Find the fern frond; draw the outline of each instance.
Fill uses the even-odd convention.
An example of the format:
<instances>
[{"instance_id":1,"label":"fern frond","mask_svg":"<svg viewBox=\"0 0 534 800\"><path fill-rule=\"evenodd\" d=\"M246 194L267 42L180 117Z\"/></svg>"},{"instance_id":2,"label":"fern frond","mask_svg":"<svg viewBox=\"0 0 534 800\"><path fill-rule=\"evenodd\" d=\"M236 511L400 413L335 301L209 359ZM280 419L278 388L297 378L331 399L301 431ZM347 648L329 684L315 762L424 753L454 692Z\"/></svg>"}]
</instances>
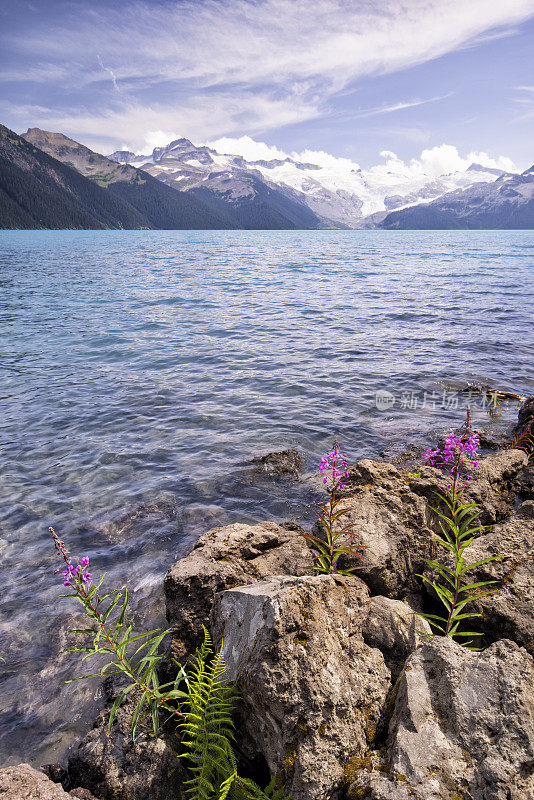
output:
<instances>
[{"instance_id":1,"label":"fern frond","mask_svg":"<svg viewBox=\"0 0 534 800\"><path fill-rule=\"evenodd\" d=\"M274 783L264 791L253 782L238 775L236 759L231 744L234 737L233 714L236 695L234 688L224 685L226 669L222 645L217 653L213 653L213 646L208 631L204 627L204 641L192 659L187 671L188 697L180 706L185 718L180 725L184 750L180 755L188 764L191 777L186 783L186 793L189 800L287 800L281 791L274 792Z\"/></svg>"}]
</instances>

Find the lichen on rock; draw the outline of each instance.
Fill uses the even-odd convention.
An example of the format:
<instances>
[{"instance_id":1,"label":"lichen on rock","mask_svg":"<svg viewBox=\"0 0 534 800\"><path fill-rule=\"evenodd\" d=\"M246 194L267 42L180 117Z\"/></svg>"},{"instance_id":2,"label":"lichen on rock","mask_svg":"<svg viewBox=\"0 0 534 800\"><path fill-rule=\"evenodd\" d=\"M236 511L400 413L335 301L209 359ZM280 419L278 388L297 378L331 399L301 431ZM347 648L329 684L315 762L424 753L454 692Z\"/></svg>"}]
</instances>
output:
<instances>
[{"instance_id":1,"label":"lichen on rock","mask_svg":"<svg viewBox=\"0 0 534 800\"><path fill-rule=\"evenodd\" d=\"M168 622L174 629L172 647L173 656L181 661L193 652L202 639L202 625L207 625L214 598L218 591L264 579L271 575L295 575L310 574L312 563L312 554L304 538L298 535L298 530L285 528L269 521L255 525L235 524L212 529L201 536L187 557L179 560L172 566L165 577L164 586Z\"/></svg>"},{"instance_id":2,"label":"lichen on rock","mask_svg":"<svg viewBox=\"0 0 534 800\"><path fill-rule=\"evenodd\" d=\"M364 643L362 630L371 604L367 590L357 578L327 575L297 578L279 577L218 593L211 617L211 627L216 640L223 641L228 679L236 682L241 695L240 722L249 747L263 752L272 774L278 772L295 800L321 800L342 782L344 761L349 753L364 754L374 739L390 686L390 672L380 651Z\"/></svg>"},{"instance_id":3,"label":"lichen on rock","mask_svg":"<svg viewBox=\"0 0 534 800\"><path fill-rule=\"evenodd\" d=\"M358 797L361 790L372 800L449 800L460 797L469 800L531 800L534 790L534 659L524 650L508 640L498 641L482 653L470 653L448 637L437 637L416 650L409 658L397 686L394 709L390 720L387 753L388 773L364 768L349 789L349 796Z\"/></svg>"}]
</instances>

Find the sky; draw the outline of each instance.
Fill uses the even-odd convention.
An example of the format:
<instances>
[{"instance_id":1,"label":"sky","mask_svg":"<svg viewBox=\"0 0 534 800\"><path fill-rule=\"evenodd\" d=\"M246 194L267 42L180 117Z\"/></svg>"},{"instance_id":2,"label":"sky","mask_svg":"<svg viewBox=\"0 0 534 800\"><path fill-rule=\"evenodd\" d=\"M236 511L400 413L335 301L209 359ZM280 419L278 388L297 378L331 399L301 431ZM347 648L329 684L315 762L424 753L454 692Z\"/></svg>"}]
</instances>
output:
<instances>
[{"instance_id":1,"label":"sky","mask_svg":"<svg viewBox=\"0 0 534 800\"><path fill-rule=\"evenodd\" d=\"M115 0L0 0L0 121L19 133L32 126L61 132L103 153L126 148L142 154L183 135L197 144L216 142L229 153L323 153L366 168L394 154L398 159L449 158L451 163L475 153L489 164L525 169L534 163L534 0L137 0L128 3Z\"/></svg>"}]
</instances>

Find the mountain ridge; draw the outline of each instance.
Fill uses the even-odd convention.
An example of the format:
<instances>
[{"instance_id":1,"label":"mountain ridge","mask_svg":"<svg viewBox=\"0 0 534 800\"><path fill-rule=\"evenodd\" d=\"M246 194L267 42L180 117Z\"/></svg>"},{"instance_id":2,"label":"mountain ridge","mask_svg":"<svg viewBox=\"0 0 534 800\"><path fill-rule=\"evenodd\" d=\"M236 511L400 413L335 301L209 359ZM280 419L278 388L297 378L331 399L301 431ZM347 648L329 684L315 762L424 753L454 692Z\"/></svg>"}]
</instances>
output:
<instances>
[{"instance_id":1,"label":"mountain ridge","mask_svg":"<svg viewBox=\"0 0 534 800\"><path fill-rule=\"evenodd\" d=\"M54 157L75 168L107 190L118 195L142 212L156 228L293 229L313 229L322 225L321 221L306 205L265 183L259 173L236 175L223 175L211 180L206 170L212 163L207 148L197 148L187 139L173 141L173 160L178 150L184 157L188 156L203 166L202 181L191 180L179 186L164 170L157 170L155 175L151 174L151 164L146 164L146 169L131 165L127 159L132 159L132 151L119 151L117 160L95 153L85 146L60 133L31 128L22 136ZM161 158L165 157L167 148L155 148L154 153Z\"/></svg>"},{"instance_id":2,"label":"mountain ridge","mask_svg":"<svg viewBox=\"0 0 534 800\"><path fill-rule=\"evenodd\" d=\"M117 151L106 157L61 133L31 128L21 136L0 125L0 223L1 227L44 228L282 229L350 228L427 229L534 228L534 165L521 173L505 172L473 162L459 172L430 176L419 169L421 162L415 162L417 178L404 179L400 167L364 170L356 165L345 174L325 176L324 166L291 157L249 160L240 155L222 154L209 145L197 146L183 136L153 150L151 156L137 156L130 150ZM135 164L144 160L142 169Z\"/></svg>"},{"instance_id":3,"label":"mountain ridge","mask_svg":"<svg viewBox=\"0 0 534 800\"><path fill-rule=\"evenodd\" d=\"M175 192L142 170L127 164L120 164L91 150L61 133L47 131L37 128L31 128L21 137L57 160L73 168L106 191L116 196L137 210L146 221L146 227L161 229L223 229L237 227L231 222L206 206L197 198Z\"/></svg>"},{"instance_id":4,"label":"mountain ridge","mask_svg":"<svg viewBox=\"0 0 534 800\"><path fill-rule=\"evenodd\" d=\"M150 227L148 220L134 208L120 199L109 194L74 169L56 160L4 126L0 124L0 227L11 229L45 229L56 228L79 229L136 228Z\"/></svg>"},{"instance_id":5,"label":"mountain ridge","mask_svg":"<svg viewBox=\"0 0 534 800\"><path fill-rule=\"evenodd\" d=\"M534 229L534 168L531 167L520 174L503 174L491 183L484 183L445 194L440 198L427 204L421 204L388 214L377 226L382 228L399 230L406 229Z\"/></svg>"},{"instance_id":6,"label":"mountain ridge","mask_svg":"<svg viewBox=\"0 0 534 800\"><path fill-rule=\"evenodd\" d=\"M465 170L437 175L420 170L420 174L407 176L402 162L389 162L383 167L365 170L357 166L343 173L327 167L290 157L267 159L247 160L241 155L225 154L207 145L197 146L182 136L163 147L156 147L150 156L132 156L131 151L117 151L109 157L122 161L147 159L142 167L154 176L182 191L205 186L207 181L213 191L225 192L216 182L227 183L229 178L242 183L251 175L262 179L266 185L307 207L321 219L323 227L373 227L391 211L432 201L454 190L494 180L502 174L502 170L472 162Z\"/></svg>"}]
</instances>

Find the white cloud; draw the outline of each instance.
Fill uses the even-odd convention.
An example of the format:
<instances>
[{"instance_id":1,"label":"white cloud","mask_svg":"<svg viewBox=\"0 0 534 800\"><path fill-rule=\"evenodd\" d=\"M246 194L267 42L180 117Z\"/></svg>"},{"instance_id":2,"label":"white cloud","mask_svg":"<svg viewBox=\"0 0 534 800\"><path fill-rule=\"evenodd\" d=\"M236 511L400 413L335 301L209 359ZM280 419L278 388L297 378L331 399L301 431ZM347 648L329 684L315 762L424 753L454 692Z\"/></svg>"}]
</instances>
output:
<instances>
[{"instance_id":1,"label":"white cloud","mask_svg":"<svg viewBox=\"0 0 534 800\"><path fill-rule=\"evenodd\" d=\"M512 26L534 14L534 0L507 0L506 4L485 0L320 0L231 0L185 0L157 5L139 0L117 9L75 8L70 19L48 21L47 29L37 30L27 26L18 39L8 37L10 47L39 63L31 72L31 80L47 82L53 73L57 85L70 89L103 84L105 72L98 65L98 59L128 101L118 107L116 91L103 111L95 115L92 133L122 141L127 130L135 146L148 131L171 130L198 140L243 132L262 132L327 113L330 98L365 76L390 73L514 31ZM71 134L78 135L87 130L85 111L80 109L62 117L72 119ZM439 99L405 101L369 112L383 114ZM148 89L160 100L148 105L146 123L141 122ZM26 80L25 70L19 70L18 79ZM16 70L10 71L11 80L17 80Z\"/></svg>"},{"instance_id":2,"label":"white cloud","mask_svg":"<svg viewBox=\"0 0 534 800\"><path fill-rule=\"evenodd\" d=\"M445 94L425 99L415 99L411 101L403 101L391 105L378 107L373 109L366 110L356 114L355 116L362 118L408 109L445 99L452 96L455 92L449 92Z\"/></svg>"},{"instance_id":3,"label":"white cloud","mask_svg":"<svg viewBox=\"0 0 534 800\"><path fill-rule=\"evenodd\" d=\"M395 0L376 0L372 3L341 0L318 0L311 6L308 0L235 0L231 3L186 0L158 6L136 1L126 8L80 13L63 29L53 31L53 37L26 30L18 45L29 51L61 57L62 53L71 54L80 64L83 57L98 51L119 79L193 79L210 86L240 82L247 84L271 80L275 84L290 77L296 82L296 92L314 90L314 79L327 78L335 84L344 85L351 79L375 72L386 72L427 60L464 45L493 30L525 19L534 12L533 0L508 0L506 4L477 0L411 0L410 4Z\"/></svg>"},{"instance_id":4,"label":"white cloud","mask_svg":"<svg viewBox=\"0 0 534 800\"><path fill-rule=\"evenodd\" d=\"M218 152L225 154L240 155L248 161L283 159L287 158L287 153L280 150L275 146L268 145L263 142L259 142L248 136L242 136L238 138L223 137L206 143Z\"/></svg>"},{"instance_id":5,"label":"white cloud","mask_svg":"<svg viewBox=\"0 0 534 800\"><path fill-rule=\"evenodd\" d=\"M386 162L371 167L362 173L376 179L390 175L397 175L407 179L428 179L457 172L465 172L471 164L475 163L485 167L498 169L517 173L518 169L511 159L505 156L493 157L484 152L471 151L463 158L455 146L443 144L422 151L419 157L406 162L401 159L392 151L384 150L379 154ZM249 161L291 158L295 161L314 164L334 175L344 176L362 171L358 163L350 159L335 156L323 151L306 150L288 153L277 148L246 136L237 138L226 137L208 143L220 153L240 155Z\"/></svg>"},{"instance_id":6,"label":"white cloud","mask_svg":"<svg viewBox=\"0 0 534 800\"><path fill-rule=\"evenodd\" d=\"M237 100L232 94L219 93L213 97L197 97L184 100L179 107L123 101L110 108L93 112L86 108L65 111L36 105L2 103L4 117L13 119L12 125L19 130L29 125L62 132L77 140L89 138L91 147L98 146L100 153L124 145L126 136L128 149L144 153L175 138L186 136L196 143L203 141L214 131L233 132L239 124L239 120L244 117L249 131L262 133L265 129L265 119L269 118L274 128L293 122L299 122L316 116L316 109L303 103L296 103L290 108L282 101L267 95L248 93L242 96L237 110Z\"/></svg>"},{"instance_id":7,"label":"white cloud","mask_svg":"<svg viewBox=\"0 0 534 800\"><path fill-rule=\"evenodd\" d=\"M516 120L521 121L532 118L534 115L534 86L526 85L515 87L521 94L515 97L515 102L520 105L522 113L516 117Z\"/></svg>"},{"instance_id":8,"label":"white cloud","mask_svg":"<svg viewBox=\"0 0 534 800\"><path fill-rule=\"evenodd\" d=\"M442 175L457 171L464 171L473 163L486 167L499 169L505 171L517 171L517 167L510 158L503 156L494 158L483 152L471 151L465 158L461 157L456 147L444 144L443 145L423 150L420 160L426 172L432 175Z\"/></svg>"},{"instance_id":9,"label":"white cloud","mask_svg":"<svg viewBox=\"0 0 534 800\"><path fill-rule=\"evenodd\" d=\"M118 85L116 76L112 69L109 68L104 65L100 56L97 55L98 62L102 69L110 75L115 91L120 91Z\"/></svg>"},{"instance_id":10,"label":"white cloud","mask_svg":"<svg viewBox=\"0 0 534 800\"><path fill-rule=\"evenodd\" d=\"M431 196L472 184L474 180L491 181L495 179L493 174L484 172L468 173L468 167L473 163L503 170L518 171L508 157L493 157L483 152L470 152L464 158L455 146L446 144L424 149L418 158L405 161L389 150L382 151L380 155L384 162L363 170L356 162L346 158L339 158L323 151L307 150L289 153L247 137L232 138L226 137L210 143L219 153L241 155L247 159L280 159L283 163L258 167L268 178L313 195L317 190L321 198L325 191L335 193L344 192L358 197L362 204L362 211L364 215L383 210L385 197L396 195L407 197L425 187ZM316 165L320 168L312 171L295 166L294 161ZM289 156L293 161L284 161Z\"/></svg>"}]
</instances>

